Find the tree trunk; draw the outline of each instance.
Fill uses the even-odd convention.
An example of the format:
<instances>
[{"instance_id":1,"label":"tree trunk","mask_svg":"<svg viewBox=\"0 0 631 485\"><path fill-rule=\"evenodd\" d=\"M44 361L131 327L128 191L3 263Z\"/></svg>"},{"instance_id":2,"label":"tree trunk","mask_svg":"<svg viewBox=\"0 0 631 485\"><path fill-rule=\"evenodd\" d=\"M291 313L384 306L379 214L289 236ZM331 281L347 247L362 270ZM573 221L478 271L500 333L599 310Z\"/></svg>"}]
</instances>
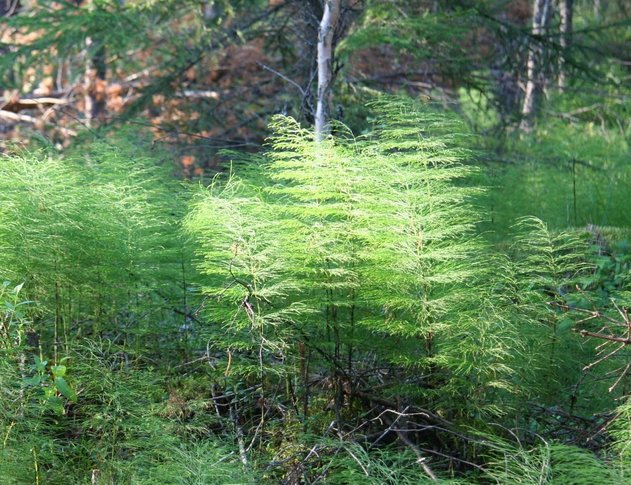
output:
<instances>
[{"instance_id":1,"label":"tree trunk","mask_svg":"<svg viewBox=\"0 0 631 485\"><path fill-rule=\"evenodd\" d=\"M532 130L534 123L534 118L537 106L538 98L543 86L545 80L542 68L543 58L544 52L542 36L546 33L552 10L552 0L535 0L533 13L532 30L533 39L531 39L527 64L527 79L526 90L523 104L521 130L528 132Z\"/></svg>"},{"instance_id":2,"label":"tree trunk","mask_svg":"<svg viewBox=\"0 0 631 485\"><path fill-rule=\"evenodd\" d=\"M319 30L323 12L323 7L319 0L293 0L289 12L293 19L292 27L296 40L296 48L297 58L292 67L292 74L302 88L302 96L298 118L312 125L315 121L317 90L317 86L318 66L317 50Z\"/></svg>"},{"instance_id":3,"label":"tree trunk","mask_svg":"<svg viewBox=\"0 0 631 485\"><path fill-rule=\"evenodd\" d=\"M90 127L95 119L104 111L106 103L105 92L106 66L106 58L105 47L98 44L94 50L95 40L91 37L87 37L85 54L86 56L86 63L84 81L84 88L85 92L84 99L84 110L86 126ZM88 0L86 3L89 10L93 10L93 0Z\"/></svg>"},{"instance_id":4,"label":"tree trunk","mask_svg":"<svg viewBox=\"0 0 631 485\"><path fill-rule=\"evenodd\" d=\"M559 61L558 87L561 92L563 92L567 86L566 55L571 44L573 13L573 0L559 0L560 26L560 43L561 51Z\"/></svg>"},{"instance_id":5,"label":"tree trunk","mask_svg":"<svg viewBox=\"0 0 631 485\"><path fill-rule=\"evenodd\" d=\"M335 29L338 22L340 11L340 0L325 0L324 5L324 10L319 29L317 51L318 73L318 95L315 119L315 126L316 140L321 141L328 132L327 123L330 115L332 103L334 39Z\"/></svg>"},{"instance_id":6,"label":"tree trunk","mask_svg":"<svg viewBox=\"0 0 631 485\"><path fill-rule=\"evenodd\" d=\"M85 114L86 124L88 127L92 126L92 122L99 117L104 110L106 102L104 90L104 85L106 77L106 72L105 49L99 46L97 50L92 56L89 51L94 41L88 37L86 40L86 54L87 58L85 76L84 80L85 96L84 100L85 106Z\"/></svg>"},{"instance_id":7,"label":"tree trunk","mask_svg":"<svg viewBox=\"0 0 631 485\"><path fill-rule=\"evenodd\" d=\"M20 7L20 0L0 0L0 16L5 17L10 17L14 15L18 11Z\"/></svg>"}]
</instances>

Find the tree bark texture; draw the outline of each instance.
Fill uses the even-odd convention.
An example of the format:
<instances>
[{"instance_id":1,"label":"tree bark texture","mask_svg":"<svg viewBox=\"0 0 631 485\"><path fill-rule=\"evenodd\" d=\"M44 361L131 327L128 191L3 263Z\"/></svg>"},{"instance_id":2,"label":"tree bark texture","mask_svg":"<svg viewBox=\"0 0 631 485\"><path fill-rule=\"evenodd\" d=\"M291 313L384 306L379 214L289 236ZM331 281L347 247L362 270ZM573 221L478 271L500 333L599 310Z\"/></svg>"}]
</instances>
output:
<instances>
[{"instance_id":1,"label":"tree bark texture","mask_svg":"<svg viewBox=\"0 0 631 485\"><path fill-rule=\"evenodd\" d=\"M104 110L106 103L104 89L104 85L106 77L106 71L105 48L99 47L95 53L91 55L90 50L93 44L93 40L89 36L86 40L86 68L84 80L85 98L84 97L86 126L92 126L93 120L97 119Z\"/></svg>"},{"instance_id":2,"label":"tree bark texture","mask_svg":"<svg viewBox=\"0 0 631 485\"><path fill-rule=\"evenodd\" d=\"M559 0L560 28L560 43L561 51L559 61L559 65L558 86L560 91L563 92L567 85L566 58L567 52L571 44L573 13L573 0Z\"/></svg>"},{"instance_id":3,"label":"tree bark texture","mask_svg":"<svg viewBox=\"0 0 631 485\"><path fill-rule=\"evenodd\" d=\"M543 69L544 46L542 37L546 34L552 11L552 0L535 0L534 4L532 26L532 34L527 63L527 80L523 105L522 110L522 115L521 130L528 132L532 130L534 123L534 118L537 107L537 102L545 80Z\"/></svg>"},{"instance_id":4,"label":"tree bark texture","mask_svg":"<svg viewBox=\"0 0 631 485\"><path fill-rule=\"evenodd\" d=\"M95 40L91 37L86 37L86 48L85 52L86 58L86 62L84 80L84 105L85 123L88 127L92 126L94 120L104 111L106 103L105 95L106 63L106 56L104 46L95 46ZM88 0L85 4L89 10L94 9L93 0Z\"/></svg>"},{"instance_id":5,"label":"tree bark texture","mask_svg":"<svg viewBox=\"0 0 631 485\"><path fill-rule=\"evenodd\" d=\"M328 130L327 125L331 110L332 103L334 40L335 30L340 14L340 0L325 0L324 5L324 9L319 29L317 51L318 75L318 95L315 120L315 126L316 140L322 140Z\"/></svg>"}]
</instances>

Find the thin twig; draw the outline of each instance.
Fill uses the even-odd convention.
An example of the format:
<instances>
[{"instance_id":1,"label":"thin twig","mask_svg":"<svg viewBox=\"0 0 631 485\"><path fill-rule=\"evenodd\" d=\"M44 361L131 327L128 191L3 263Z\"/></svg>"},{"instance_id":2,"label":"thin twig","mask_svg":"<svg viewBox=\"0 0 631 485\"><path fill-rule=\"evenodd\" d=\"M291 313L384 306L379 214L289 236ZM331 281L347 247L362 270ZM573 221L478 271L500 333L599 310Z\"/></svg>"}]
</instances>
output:
<instances>
[{"instance_id":1,"label":"thin twig","mask_svg":"<svg viewBox=\"0 0 631 485\"><path fill-rule=\"evenodd\" d=\"M283 74L264 64L260 62L256 62L260 67L274 74L292 85L297 88L303 97L306 95L305 90L295 81L289 78Z\"/></svg>"},{"instance_id":2,"label":"thin twig","mask_svg":"<svg viewBox=\"0 0 631 485\"><path fill-rule=\"evenodd\" d=\"M626 345L624 343L619 346L601 358L589 364L583 368L583 371L588 371L588 370L614 355ZM587 332L586 333L587 335L592 336L597 336L601 334L594 334L588 335L591 333ZM583 335L583 332L580 333ZM603 337L599 337L597 338L601 338Z\"/></svg>"},{"instance_id":3,"label":"thin twig","mask_svg":"<svg viewBox=\"0 0 631 485\"><path fill-rule=\"evenodd\" d=\"M436 476L426 462L427 458L423 454L419 447L411 441L405 432L395 426L397 420L390 420L385 414L384 417L385 420L390 422L389 426L397 435L400 440L414 452L417 457L417 462L420 466L426 475L432 480L437 482L438 480Z\"/></svg>"},{"instance_id":4,"label":"thin twig","mask_svg":"<svg viewBox=\"0 0 631 485\"><path fill-rule=\"evenodd\" d=\"M614 390L628 372L631 367L631 361L625 368L623 372L622 373L611 387L609 387L608 391L611 392Z\"/></svg>"}]
</instances>

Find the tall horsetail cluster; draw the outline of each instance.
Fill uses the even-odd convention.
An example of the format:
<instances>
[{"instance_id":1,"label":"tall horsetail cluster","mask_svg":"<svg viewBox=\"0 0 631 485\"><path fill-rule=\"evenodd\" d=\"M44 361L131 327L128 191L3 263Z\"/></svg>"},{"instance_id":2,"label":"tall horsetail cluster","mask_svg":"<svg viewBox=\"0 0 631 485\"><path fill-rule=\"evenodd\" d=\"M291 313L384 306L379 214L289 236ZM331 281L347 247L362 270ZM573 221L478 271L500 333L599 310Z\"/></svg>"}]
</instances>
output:
<instances>
[{"instance_id":1,"label":"tall horsetail cluster","mask_svg":"<svg viewBox=\"0 0 631 485\"><path fill-rule=\"evenodd\" d=\"M373 130L359 137L340 125L322 142L290 117L274 117L269 145L259 154L228 153L229 169L198 188L172 182L167 166L126 141L97 144L62 159L48 151L13 151L0 159L0 277L5 282L0 288L0 473L3 483L359 483L625 483L630 474L628 382L619 369L627 356L613 348L602 358L602 340L585 338L573 329L601 336L603 325L616 320L624 326L631 280L622 252L603 255L592 234L553 231L537 218L516 219L504 246L492 244L480 228L488 221L485 191L475 186L478 175L464 130L455 118L416 104L388 98L373 104Z\"/></svg>"}]
</instances>

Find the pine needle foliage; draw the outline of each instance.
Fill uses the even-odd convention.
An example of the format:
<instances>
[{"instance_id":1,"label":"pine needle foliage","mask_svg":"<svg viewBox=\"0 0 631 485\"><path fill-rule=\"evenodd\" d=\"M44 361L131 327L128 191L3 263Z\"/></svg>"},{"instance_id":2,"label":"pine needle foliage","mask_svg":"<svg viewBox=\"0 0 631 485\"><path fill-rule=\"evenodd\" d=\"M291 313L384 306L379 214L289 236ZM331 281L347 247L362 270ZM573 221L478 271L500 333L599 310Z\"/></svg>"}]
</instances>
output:
<instances>
[{"instance_id":1,"label":"pine needle foliage","mask_svg":"<svg viewBox=\"0 0 631 485\"><path fill-rule=\"evenodd\" d=\"M7 45L6 54L0 61L0 65L4 68L0 83L4 87L15 87L17 80L30 68L38 72L43 64L56 62L58 53L63 52L67 60L69 81L73 82L85 74L85 58L96 58L107 55L117 67L135 67L126 52L131 45L140 48L149 46L152 38L145 34L153 28L157 28L164 19L165 11L158 8L152 9L152 2L142 2L124 3L107 0L92 0L88 2L64 2L56 3L45 0L38 0L31 3L20 13L3 21L17 32L25 36L27 40Z\"/></svg>"}]
</instances>

